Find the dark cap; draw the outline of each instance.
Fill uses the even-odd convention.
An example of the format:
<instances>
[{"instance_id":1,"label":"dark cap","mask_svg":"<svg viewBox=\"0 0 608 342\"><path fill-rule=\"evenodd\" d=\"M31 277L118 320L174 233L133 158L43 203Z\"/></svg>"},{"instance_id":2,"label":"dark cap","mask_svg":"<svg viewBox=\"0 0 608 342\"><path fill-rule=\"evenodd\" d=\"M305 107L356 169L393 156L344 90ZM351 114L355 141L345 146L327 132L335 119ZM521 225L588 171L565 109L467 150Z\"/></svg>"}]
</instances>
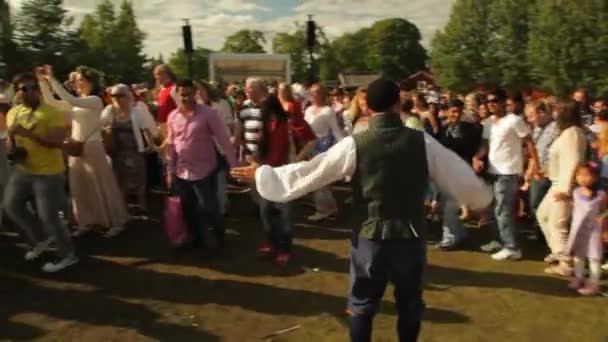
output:
<instances>
[{"instance_id":1,"label":"dark cap","mask_svg":"<svg viewBox=\"0 0 608 342\"><path fill-rule=\"evenodd\" d=\"M447 105L447 108L451 108L456 107L460 109L462 109L464 108L464 104L461 100L457 99L452 99L454 100L449 101Z\"/></svg>"},{"instance_id":2,"label":"dark cap","mask_svg":"<svg viewBox=\"0 0 608 342\"><path fill-rule=\"evenodd\" d=\"M383 112L389 110L400 101L400 90L398 85L392 81L384 79L377 79L368 86L367 97L367 101L369 108L376 112Z\"/></svg>"},{"instance_id":3,"label":"dark cap","mask_svg":"<svg viewBox=\"0 0 608 342\"><path fill-rule=\"evenodd\" d=\"M343 96L344 94L344 92L342 88L335 88L331 90L329 94L331 95L329 96Z\"/></svg>"},{"instance_id":4,"label":"dark cap","mask_svg":"<svg viewBox=\"0 0 608 342\"><path fill-rule=\"evenodd\" d=\"M487 97L488 102L505 102L507 99L507 94L504 90L500 89L496 89L498 90L493 91L488 94L488 99Z\"/></svg>"}]
</instances>

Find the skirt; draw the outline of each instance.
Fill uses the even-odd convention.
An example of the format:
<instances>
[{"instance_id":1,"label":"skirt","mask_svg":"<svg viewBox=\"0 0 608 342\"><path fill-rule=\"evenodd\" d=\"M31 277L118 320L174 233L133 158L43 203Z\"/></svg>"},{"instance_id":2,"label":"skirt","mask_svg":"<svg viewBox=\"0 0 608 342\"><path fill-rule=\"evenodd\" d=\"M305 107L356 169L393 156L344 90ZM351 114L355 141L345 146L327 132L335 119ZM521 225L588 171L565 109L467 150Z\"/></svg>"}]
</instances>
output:
<instances>
[{"instance_id":1,"label":"skirt","mask_svg":"<svg viewBox=\"0 0 608 342\"><path fill-rule=\"evenodd\" d=\"M128 220L128 213L125 203L103 145L101 141L95 141L85 143L82 157L69 157L69 182L74 214L77 221L80 226L96 225L108 228L124 226Z\"/></svg>"}]
</instances>

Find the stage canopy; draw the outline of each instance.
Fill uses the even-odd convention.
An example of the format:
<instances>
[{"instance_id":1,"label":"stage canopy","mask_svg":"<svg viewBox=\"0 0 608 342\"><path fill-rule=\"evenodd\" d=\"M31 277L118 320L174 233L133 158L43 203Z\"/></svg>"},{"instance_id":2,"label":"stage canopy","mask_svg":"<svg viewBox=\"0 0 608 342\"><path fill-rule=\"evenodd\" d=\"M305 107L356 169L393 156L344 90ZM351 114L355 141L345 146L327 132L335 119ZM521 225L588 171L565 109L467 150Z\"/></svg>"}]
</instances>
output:
<instances>
[{"instance_id":1,"label":"stage canopy","mask_svg":"<svg viewBox=\"0 0 608 342\"><path fill-rule=\"evenodd\" d=\"M254 76L261 77L270 82L284 82L291 83L291 66L289 54L240 54L212 53L209 57L209 79L212 81L243 82L247 77Z\"/></svg>"}]
</instances>

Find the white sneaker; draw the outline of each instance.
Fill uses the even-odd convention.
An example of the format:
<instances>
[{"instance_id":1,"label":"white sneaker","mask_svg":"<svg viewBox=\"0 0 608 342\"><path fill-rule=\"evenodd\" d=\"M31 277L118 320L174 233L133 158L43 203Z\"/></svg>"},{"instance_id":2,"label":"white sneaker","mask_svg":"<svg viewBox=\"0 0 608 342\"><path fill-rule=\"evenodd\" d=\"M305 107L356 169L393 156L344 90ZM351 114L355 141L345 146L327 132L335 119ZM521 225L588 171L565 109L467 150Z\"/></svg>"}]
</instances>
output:
<instances>
[{"instance_id":1,"label":"white sneaker","mask_svg":"<svg viewBox=\"0 0 608 342\"><path fill-rule=\"evenodd\" d=\"M480 249L484 252L489 253L493 253L501 250L502 249L502 245L500 242L496 241L491 241L491 242L482 246L481 247Z\"/></svg>"},{"instance_id":2,"label":"white sneaker","mask_svg":"<svg viewBox=\"0 0 608 342\"><path fill-rule=\"evenodd\" d=\"M316 212L316 213L308 217L307 219L310 221L316 222L321 221L325 219L327 219L335 215L336 213L337 212L323 213Z\"/></svg>"},{"instance_id":3,"label":"white sneaker","mask_svg":"<svg viewBox=\"0 0 608 342\"><path fill-rule=\"evenodd\" d=\"M607 262L605 263L601 266L601 268L602 270L607 271L608 271L608 262Z\"/></svg>"},{"instance_id":4,"label":"white sneaker","mask_svg":"<svg viewBox=\"0 0 608 342\"><path fill-rule=\"evenodd\" d=\"M491 256L494 260L498 261L511 260L519 260L523 257L522 256L521 250L517 249L515 249L503 248L503 249L496 253L495 253Z\"/></svg>"},{"instance_id":5,"label":"white sneaker","mask_svg":"<svg viewBox=\"0 0 608 342\"><path fill-rule=\"evenodd\" d=\"M26 261L32 261L38 258L47 250L48 250L49 246L53 240L53 239L50 238L46 240L39 243L31 250L26 253L24 257Z\"/></svg>"},{"instance_id":6,"label":"white sneaker","mask_svg":"<svg viewBox=\"0 0 608 342\"><path fill-rule=\"evenodd\" d=\"M72 236L75 237L79 237L84 235L92 231L92 228L88 226L78 226L76 230L76 231L73 232Z\"/></svg>"},{"instance_id":7,"label":"white sneaker","mask_svg":"<svg viewBox=\"0 0 608 342\"><path fill-rule=\"evenodd\" d=\"M124 231L124 227L122 226L118 226L120 227L113 227L107 231L104 235L105 238L112 238L118 235Z\"/></svg>"},{"instance_id":8,"label":"white sneaker","mask_svg":"<svg viewBox=\"0 0 608 342\"><path fill-rule=\"evenodd\" d=\"M62 270L79 262L79 260L75 255L72 255L65 257L57 262L53 263L46 263L42 268L43 271L49 273L53 273L58 272Z\"/></svg>"}]
</instances>

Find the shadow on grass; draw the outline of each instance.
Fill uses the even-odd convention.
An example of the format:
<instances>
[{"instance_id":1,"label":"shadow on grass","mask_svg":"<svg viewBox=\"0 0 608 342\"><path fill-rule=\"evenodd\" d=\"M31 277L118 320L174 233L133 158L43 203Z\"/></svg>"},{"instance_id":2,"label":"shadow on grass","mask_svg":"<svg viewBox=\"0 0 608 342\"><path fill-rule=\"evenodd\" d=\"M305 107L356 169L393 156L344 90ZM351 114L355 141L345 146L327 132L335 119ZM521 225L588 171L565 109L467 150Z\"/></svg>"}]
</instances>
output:
<instances>
[{"instance_id":1,"label":"shadow on grass","mask_svg":"<svg viewBox=\"0 0 608 342\"><path fill-rule=\"evenodd\" d=\"M0 339L23 339L28 340L43 336L46 332L30 325L19 323L8 322L9 317L21 312L45 314L58 319L69 320L94 325L119 327L132 329L143 335L160 340L219 341L218 337L198 329L176 324L160 322L161 316L142 305L130 303L98 293L54 289L38 286L27 280L10 277L3 277L0 311ZM11 290L16 291L11 294Z\"/></svg>"}]
</instances>

